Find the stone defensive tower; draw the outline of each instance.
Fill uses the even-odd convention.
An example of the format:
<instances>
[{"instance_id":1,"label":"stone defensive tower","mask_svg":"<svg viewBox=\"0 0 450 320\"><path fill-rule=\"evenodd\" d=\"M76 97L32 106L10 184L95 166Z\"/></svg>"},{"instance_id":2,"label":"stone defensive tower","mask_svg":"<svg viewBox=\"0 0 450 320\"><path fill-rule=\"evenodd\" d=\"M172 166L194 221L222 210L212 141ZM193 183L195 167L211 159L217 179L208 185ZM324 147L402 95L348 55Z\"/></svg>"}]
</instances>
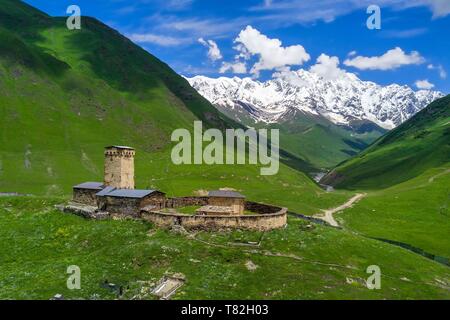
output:
<instances>
[{"instance_id":1,"label":"stone defensive tower","mask_svg":"<svg viewBox=\"0 0 450 320\"><path fill-rule=\"evenodd\" d=\"M135 189L134 176L134 162L135 150L132 148L124 146L110 146L105 148L105 155L104 178L104 185L120 189Z\"/></svg>"}]
</instances>

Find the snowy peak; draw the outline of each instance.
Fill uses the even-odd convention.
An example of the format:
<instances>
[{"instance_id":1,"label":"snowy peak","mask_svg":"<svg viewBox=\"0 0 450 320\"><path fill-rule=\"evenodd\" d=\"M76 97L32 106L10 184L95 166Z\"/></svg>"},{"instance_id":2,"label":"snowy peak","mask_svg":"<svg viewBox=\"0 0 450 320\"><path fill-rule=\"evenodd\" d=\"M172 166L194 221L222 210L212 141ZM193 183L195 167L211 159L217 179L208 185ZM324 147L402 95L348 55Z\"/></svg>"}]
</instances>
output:
<instances>
[{"instance_id":1,"label":"snowy peak","mask_svg":"<svg viewBox=\"0 0 450 320\"><path fill-rule=\"evenodd\" d=\"M265 82L261 82L248 78L234 78L221 77L216 79L200 76L186 79L199 93L216 106L241 116L247 116L257 122L273 123L286 121L299 111L325 117L335 124L351 126L352 122L361 120L370 121L386 129L391 129L401 124L433 101L443 96L440 92L424 90L414 91L410 87L394 84L387 86L381 86L369 81L361 81L355 74L347 73L334 80L326 80L314 73L302 69L297 71L278 72L274 78Z\"/></svg>"}]
</instances>

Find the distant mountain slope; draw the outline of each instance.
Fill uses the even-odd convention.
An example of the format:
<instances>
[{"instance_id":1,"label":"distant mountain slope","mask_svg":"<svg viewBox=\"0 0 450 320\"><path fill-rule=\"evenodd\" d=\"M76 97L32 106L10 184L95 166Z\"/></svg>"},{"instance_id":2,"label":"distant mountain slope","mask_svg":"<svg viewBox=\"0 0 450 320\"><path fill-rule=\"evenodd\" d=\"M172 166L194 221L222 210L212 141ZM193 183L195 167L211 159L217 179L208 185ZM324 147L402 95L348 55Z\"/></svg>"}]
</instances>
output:
<instances>
[{"instance_id":1,"label":"distant mountain slope","mask_svg":"<svg viewBox=\"0 0 450 320\"><path fill-rule=\"evenodd\" d=\"M367 123L367 127L360 131L350 129L347 127L335 125L326 119L322 117L304 113L294 115L291 119L279 124L269 124L265 126L260 124L255 124L252 126L260 127L278 128L280 131L280 141L281 147L306 161L319 169L310 172L314 173L325 170L357 154L386 131L376 126L371 126Z\"/></svg>"},{"instance_id":2,"label":"distant mountain slope","mask_svg":"<svg viewBox=\"0 0 450 320\"><path fill-rule=\"evenodd\" d=\"M387 131L400 124L434 100L443 95L439 92L427 91L419 91L415 92L406 86L392 85L383 87L371 82L360 81L355 74L346 73L342 78L331 81L327 81L315 74L304 70L299 70L265 82L256 81L249 78L222 78L215 79L199 76L187 79L193 87L227 116L245 125L260 127L273 127L281 129L281 147L317 167L330 168L358 153Z\"/></svg>"},{"instance_id":3,"label":"distant mountain slope","mask_svg":"<svg viewBox=\"0 0 450 320\"><path fill-rule=\"evenodd\" d=\"M402 182L417 176L428 169L438 167L450 162L450 94L432 103L409 120L384 136L359 155L343 163L322 179L322 183L342 188L380 188L390 186Z\"/></svg>"}]
</instances>

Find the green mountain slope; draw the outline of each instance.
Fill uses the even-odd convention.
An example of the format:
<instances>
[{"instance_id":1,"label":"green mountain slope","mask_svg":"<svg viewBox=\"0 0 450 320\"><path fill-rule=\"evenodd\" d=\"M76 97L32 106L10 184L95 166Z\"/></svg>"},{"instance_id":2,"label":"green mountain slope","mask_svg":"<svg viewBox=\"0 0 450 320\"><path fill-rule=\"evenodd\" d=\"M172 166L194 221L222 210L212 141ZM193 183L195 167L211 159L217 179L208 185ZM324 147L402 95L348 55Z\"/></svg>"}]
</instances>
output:
<instances>
[{"instance_id":1,"label":"green mountain slope","mask_svg":"<svg viewBox=\"0 0 450 320\"><path fill-rule=\"evenodd\" d=\"M284 117L287 119L277 124L268 125L255 122L255 120L239 111L218 105L217 104L216 108L232 119L247 126L276 128L280 130L280 143L282 148L299 158L310 164L310 173L316 173L331 168L357 154L363 150L369 145L386 132L386 130L372 123L363 122L359 124L353 123L353 128L336 125L324 117L300 112Z\"/></svg>"},{"instance_id":2,"label":"green mountain slope","mask_svg":"<svg viewBox=\"0 0 450 320\"><path fill-rule=\"evenodd\" d=\"M368 193L366 197L352 207L337 216L338 221L346 228L356 231L370 237L400 242L423 250L427 253L443 257L450 263L450 222L450 166L429 169L419 176L394 186L375 192Z\"/></svg>"},{"instance_id":3,"label":"green mountain slope","mask_svg":"<svg viewBox=\"0 0 450 320\"><path fill-rule=\"evenodd\" d=\"M171 70L167 65L137 46L114 30L95 19L87 17L82 17L82 30L67 30L66 25L66 18L52 18L20 1L10 0L2 0L0 11L0 26L3 30L3 35L6 39L2 39L2 56L20 62L34 70L40 70L52 75L56 74L61 75L68 71L103 81L108 85L122 93L137 95L141 100L152 96L152 90L165 87L169 90L192 112L200 119L211 125L222 126L232 122L215 110L209 103L194 91L186 81ZM72 89L77 91L76 83L67 83L73 85ZM87 79L76 79L82 81Z\"/></svg>"},{"instance_id":4,"label":"green mountain slope","mask_svg":"<svg viewBox=\"0 0 450 320\"><path fill-rule=\"evenodd\" d=\"M322 183L335 186L339 188L350 188L377 189L394 185L420 175L428 169L442 166L450 162L450 95L434 102L403 124L381 138L359 155L343 163L322 179Z\"/></svg>"},{"instance_id":5,"label":"green mountain slope","mask_svg":"<svg viewBox=\"0 0 450 320\"><path fill-rule=\"evenodd\" d=\"M283 148L290 151L295 155L301 158L319 168L324 169L330 168L362 151L371 143L387 131L375 125L367 125L366 129L362 123L360 129L351 129L343 126L339 126L324 118L311 115L302 114L273 127L280 129L280 134Z\"/></svg>"},{"instance_id":6,"label":"green mountain slope","mask_svg":"<svg viewBox=\"0 0 450 320\"><path fill-rule=\"evenodd\" d=\"M343 200L347 193L326 196L306 175L282 165L278 177L261 177L257 166L174 166L170 159L171 146L170 135L177 128L192 128L194 120L202 119L205 127L232 128L238 126L219 112L203 98L180 76L163 63L112 29L94 19L82 17L82 30L67 30L65 18L52 18L20 1L0 0L0 192L17 192L50 195L69 195L72 186L82 181L101 180L103 173L103 149L105 145L118 144L131 145L137 149L136 176L137 187L155 187L172 194L190 194L197 190L222 187L236 187L250 196L286 205L306 213L315 213L317 207ZM282 151L282 160L294 167L304 166L304 162ZM301 195L302 203L296 200Z\"/></svg>"},{"instance_id":7,"label":"green mountain slope","mask_svg":"<svg viewBox=\"0 0 450 320\"><path fill-rule=\"evenodd\" d=\"M206 125L222 127L231 122L218 112L167 66L111 29L91 18L82 18L82 31L69 31L65 25L65 19L51 18L19 1L1 0L0 5L0 71L1 77L0 98L1 162L2 174L0 184L0 189L13 188L32 181L38 185L58 188L78 176L85 177L100 170L98 166L103 145L114 143L130 144L146 151L157 151L168 146L171 131L176 128L190 127L195 119L203 119ZM86 168L72 172L65 169L69 163L81 163Z\"/></svg>"}]
</instances>

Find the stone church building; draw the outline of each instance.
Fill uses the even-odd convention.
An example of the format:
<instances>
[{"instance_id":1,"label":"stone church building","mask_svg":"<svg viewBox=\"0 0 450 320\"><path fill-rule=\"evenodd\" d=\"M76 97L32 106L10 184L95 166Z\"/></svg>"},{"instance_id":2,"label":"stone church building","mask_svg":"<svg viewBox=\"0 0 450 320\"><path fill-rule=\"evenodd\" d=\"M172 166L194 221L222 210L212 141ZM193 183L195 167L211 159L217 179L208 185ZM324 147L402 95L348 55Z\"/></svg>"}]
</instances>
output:
<instances>
[{"instance_id":1,"label":"stone church building","mask_svg":"<svg viewBox=\"0 0 450 320\"><path fill-rule=\"evenodd\" d=\"M180 226L187 229L214 230L239 228L243 229L265 231L284 227L287 222L287 208L280 207L245 200L245 196L229 188L211 191L205 196L170 197L166 199L166 194L157 190L147 190L135 189L135 180L134 165L135 149L124 146L110 146L105 148L104 155L104 182L85 182L73 187L73 201L63 208L63 212L71 212L87 218L100 219L117 216L124 216L146 220L162 227ZM189 206L198 207L194 213L182 213L177 210Z\"/></svg>"},{"instance_id":2,"label":"stone church building","mask_svg":"<svg viewBox=\"0 0 450 320\"><path fill-rule=\"evenodd\" d=\"M73 201L79 203L98 207L101 211L105 211L113 213L131 215L136 215L145 207L157 209L164 207L165 203L165 193L155 190L136 190L134 179L134 163L135 149L124 146L110 146L105 148L104 177L104 182L86 182L73 187Z\"/></svg>"}]
</instances>

